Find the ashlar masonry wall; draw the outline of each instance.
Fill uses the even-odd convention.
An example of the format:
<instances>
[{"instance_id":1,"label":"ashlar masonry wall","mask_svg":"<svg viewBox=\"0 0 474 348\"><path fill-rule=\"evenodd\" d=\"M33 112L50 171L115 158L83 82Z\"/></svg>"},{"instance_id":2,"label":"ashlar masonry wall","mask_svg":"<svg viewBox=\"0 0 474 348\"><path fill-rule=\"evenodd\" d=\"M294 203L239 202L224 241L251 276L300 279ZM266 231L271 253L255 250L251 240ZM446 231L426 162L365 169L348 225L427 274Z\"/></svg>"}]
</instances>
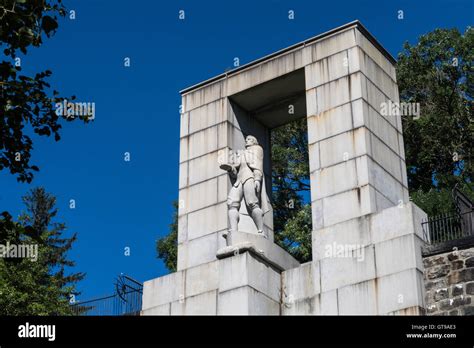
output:
<instances>
[{"instance_id":1,"label":"ashlar masonry wall","mask_svg":"<svg viewBox=\"0 0 474 348\"><path fill-rule=\"evenodd\" d=\"M385 115L381 105L399 101L394 60L359 22L355 21L201 83L182 91L182 106L180 142L178 238L178 264L176 273L144 282L143 314L312 314L420 314L424 309L421 219L426 215L409 201L404 149L400 114ZM287 78L296 80L305 107L303 115L307 119L313 231L312 236L313 262L301 266L290 255L270 241L265 243L249 229L253 226L244 215L239 230L243 243L248 242L252 247L240 248L236 254L220 253L226 246L222 233L228 229L227 196L231 186L227 173L219 168L219 155L226 151L242 149L246 134L253 134L264 147L268 159L269 150L269 132L277 117L276 113L255 114L246 109L241 113L234 103L252 105L252 99L264 99L273 93L279 99L289 87L280 83ZM340 257L326 252L333 245L348 248L352 256L360 254L364 257ZM265 223L271 233L273 228L271 218ZM267 166L263 169L268 177L272 169ZM257 89L261 98L255 97Z\"/></svg>"}]
</instances>

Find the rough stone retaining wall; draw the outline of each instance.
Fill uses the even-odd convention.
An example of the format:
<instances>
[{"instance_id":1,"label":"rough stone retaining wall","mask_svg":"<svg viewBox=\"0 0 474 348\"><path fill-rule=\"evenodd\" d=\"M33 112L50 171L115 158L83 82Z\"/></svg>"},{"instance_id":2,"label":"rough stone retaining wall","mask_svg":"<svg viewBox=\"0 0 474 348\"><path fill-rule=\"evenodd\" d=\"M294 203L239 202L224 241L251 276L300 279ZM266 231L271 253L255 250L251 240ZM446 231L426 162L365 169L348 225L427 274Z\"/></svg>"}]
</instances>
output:
<instances>
[{"instance_id":1,"label":"rough stone retaining wall","mask_svg":"<svg viewBox=\"0 0 474 348\"><path fill-rule=\"evenodd\" d=\"M474 246L468 249L456 251L456 250L423 258L424 268L425 268L424 275L426 294L426 315L474 315Z\"/></svg>"}]
</instances>

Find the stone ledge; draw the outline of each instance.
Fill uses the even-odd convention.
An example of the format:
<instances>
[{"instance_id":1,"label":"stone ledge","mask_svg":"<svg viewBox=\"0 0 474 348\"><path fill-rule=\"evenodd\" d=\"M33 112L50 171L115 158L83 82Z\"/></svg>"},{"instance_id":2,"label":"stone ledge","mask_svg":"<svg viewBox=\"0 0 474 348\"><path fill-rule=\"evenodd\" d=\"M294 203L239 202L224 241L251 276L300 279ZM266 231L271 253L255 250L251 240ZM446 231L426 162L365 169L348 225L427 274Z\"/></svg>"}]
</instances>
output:
<instances>
[{"instance_id":1,"label":"stone ledge","mask_svg":"<svg viewBox=\"0 0 474 348\"><path fill-rule=\"evenodd\" d=\"M279 272L298 267L300 263L284 250L274 243L260 236L248 233L238 232L234 233L232 237L235 245L230 246L219 249L216 255L217 259L222 259L247 252L276 269Z\"/></svg>"},{"instance_id":2,"label":"stone ledge","mask_svg":"<svg viewBox=\"0 0 474 348\"><path fill-rule=\"evenodd\" d=\"M200 90L213 85L214 84L218 84L228 78L257 67L262 64L271 60L280 58L320 43L325 40L334 39L337 35L347 31L354 30L355 36L355 40L358 46L363 47L360 42L361 38L356 35L363 37L374 46L387 61L392 64L396 64L396 60L391 55L377 40L361 23L359 20L355 20L339 27L333 29L310 38L295 44L253 61L238 67L186 88L180 91L180 93L183 97ZM312 62L318 59L326 58L324 57L312 57Z\"/></svg>"},{"instance_id":3,"label":"stone ledge","mask_svg":"<svg viewBox=\"0 0 474 348\"><path fill-rule=\"evenodd\" d=\"M396 316L399 315L410 316L414 316L425 315L425 310L423 307L417 306L413 306L411 307L410 307L399 310L393 311L386 314L388 315L392 315Z\"/></svg>"},{"instance_id":4,"label":"stone ledge","mask_svg":"<svg viewBox=\"0 0 474 348\"><path fill-rule=\"evenodd\" d=\"M140 313L141 316L151 316L162 315L169 316L171 311L171 303L165 303L165 304L145 309L142 309Z\"/></svg>"}]
</instances>

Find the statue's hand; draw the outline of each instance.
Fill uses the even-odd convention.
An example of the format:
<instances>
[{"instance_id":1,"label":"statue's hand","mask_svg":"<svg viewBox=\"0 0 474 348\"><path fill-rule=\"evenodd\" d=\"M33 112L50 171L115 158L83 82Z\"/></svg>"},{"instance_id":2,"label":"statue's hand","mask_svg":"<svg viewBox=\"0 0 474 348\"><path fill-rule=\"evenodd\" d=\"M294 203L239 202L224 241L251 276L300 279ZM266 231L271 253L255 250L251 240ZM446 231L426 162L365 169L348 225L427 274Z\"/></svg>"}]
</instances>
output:
<instances>
[{"instance_id":1,"label":"statue's hand","mask_svg":"<svg viewBox=\"0 0 474 348\"><path fill-rule=\"evenodd\" d=\"M255 189L258 195L260 193L261 187L261 182L259 181L255 181Z\"/></svg>"},{"instance_id":2,"label":"statue's hand","mask_svg":"<svg viewBox=\"0 0 474 348\"><path fill-rule=\"evenodd\" d=\"M237 170L235 166L230 164L221 164L220 167L221 169L226 170L229 174L229 175L233 176L237 176Z\"/></svg>"},{"instance_id":3,"label":"statue's hand","mask_svg":"<svg viewBox=\"0 0 474 348\"><path fill-rule=\"evenodd\" d=\"M227 163L224 163L219 166L222 170L224 170L230 172L232 172L233 167L232 165Z\"/></svg>"}]
</instances>

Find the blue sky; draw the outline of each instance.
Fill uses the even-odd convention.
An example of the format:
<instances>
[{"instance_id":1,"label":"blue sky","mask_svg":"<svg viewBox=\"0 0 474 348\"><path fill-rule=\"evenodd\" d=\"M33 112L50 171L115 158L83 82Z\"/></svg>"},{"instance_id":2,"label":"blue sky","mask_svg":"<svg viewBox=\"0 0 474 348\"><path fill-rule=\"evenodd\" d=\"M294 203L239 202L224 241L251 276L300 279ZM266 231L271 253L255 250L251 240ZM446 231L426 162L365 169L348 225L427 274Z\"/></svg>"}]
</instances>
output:
<instances>
[{"instance_id":1,"label":"blue sky","mask_svg":"<svg viewBox=\"0 0 474 348\"><path fill-rule=\"evenodd\" d=\"M81 300L112 293L114 278L122 272L142 282L168 273L162 262L156 258L155 240L167 233L173 211L171 203L178 195L179 120L180 90L231 68L235 57L243 64L358 18L392 55L396 56L404 41L415 42L419 36L436 28L457 28L463 31L473 23L473 0L389 1L181 1L64 0L66 7L76 10L76 20L62 19L57 34L40 48L32 50L22 60L23 72L28 73L49 69L53 71L51 84L64 95L76 95L79 101L96 103L96 119L92 124L84 125L77 122L64 124L61 142L35 136L32 163L41 167L31 184L19 183L6 171L0 172L0 211L7 210L15 217L23 208L21 197L33 186L43 186L58 199L59 219L68 225L68 233L77 232L79 238L69 256L77 263L75 270L87 273L86 279L80 283ZM288 20L288 10L295 11L295 20ZM404 20L397 19L397 10L404 10ZM124 67L124 57L131 58L131 67ZM131 153L131 162L124 162L124 152ZM76 200L76 209L69 209L69 199ZM185 20L178 20L179 10L185 10ZM131 256L124 256L124 247L130 247Z\"/></svg>"}]
</instances>

